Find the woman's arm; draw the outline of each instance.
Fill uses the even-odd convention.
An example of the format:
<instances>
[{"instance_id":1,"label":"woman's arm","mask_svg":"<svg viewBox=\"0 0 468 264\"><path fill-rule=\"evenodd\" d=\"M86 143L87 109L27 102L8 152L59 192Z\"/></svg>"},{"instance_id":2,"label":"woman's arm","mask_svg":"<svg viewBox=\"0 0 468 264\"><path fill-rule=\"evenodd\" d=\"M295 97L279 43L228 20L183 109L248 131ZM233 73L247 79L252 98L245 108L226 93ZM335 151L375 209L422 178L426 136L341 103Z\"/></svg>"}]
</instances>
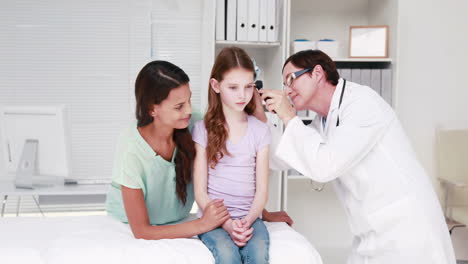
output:
<instances>
[{"instance_id":1,"label":"woman's arm","mask_svg":"<svg viewBox=\"0 0 468 264\"><path fill-rule=\"evenodd\" d=\"M180 224L170 225L154 226L150 225L149 218L142 190L140 189L133 189L122 186L121 187L124 205L129 224L133 233L136 238L151 240L175 238L188 238L211 230L217 227L223 223L229 218L229 215L221 200L214 200L207 204L205 208L203 217L199 219Z\"/></svg>"},{"instance_id":2,"label":"woman's arm","mask_svg":"<svg viewBox=\"0 0 468 264\"><path fill-rule=\"evenodd\" d=\"M210 200L207 191L208 166L206 149L199 144L195 143L196 154L194 162L194 172L193 170L195 198L199 208L204 209L206 205Z\"/></svg>"},{"instance_id":3,"label":"woman's arm","mask_svg":"<svg viewBox=\"0 0 468 264\"><path fill-rule=\"evenodd\" d=\"M248 214L245 218L249 227L262 213L266 204L268 197L268 189L269 167L269 146L267 145L260 150L257 154L256 167L256 191L252 206Z\"/></svg>"}]
</instances>

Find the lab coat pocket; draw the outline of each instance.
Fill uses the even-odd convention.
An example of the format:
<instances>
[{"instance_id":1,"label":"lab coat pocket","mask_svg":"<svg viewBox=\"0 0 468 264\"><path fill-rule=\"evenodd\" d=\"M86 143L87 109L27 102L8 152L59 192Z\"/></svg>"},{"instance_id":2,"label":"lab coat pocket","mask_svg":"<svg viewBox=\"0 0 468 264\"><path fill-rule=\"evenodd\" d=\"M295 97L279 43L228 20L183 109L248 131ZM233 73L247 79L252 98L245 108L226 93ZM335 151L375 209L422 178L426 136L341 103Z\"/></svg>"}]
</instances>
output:
<instances>
[{"instance_id":1,"label":"lab coat pocket","mask_svg":"<svg viewBox=\"0 0 468 264\"><path fill-rule=\"evenodd\" d=\"M419 236L418 227L414 222L415 214L414 210L412 210L415 200L412 196L406 196L380 208L369 214L368 217L369 223L376 237L374 247L377 252L386 251L397 251L403 241L408 239L410 237L414 238Z\"/></svg>"},{"instance_id":2,"label":"lab coat pocket","mask_svg":"<svg viewBox=\"0 0 468 264\"><path fill-rule=\"evenodd\" d=\"M378 234L382 234L390 231L398 225L407 220L409 216L411 204L413 199L410 197L406 196L381 207L368 214L369 223L374 231Z\"/></svg>"},{"instance_id":3,"label":"lab coat pocket","mask_svg":"<svg viewBox=\"0 0 468 264\"><path fill-rule=\"evenodd\" d=\"M428 225L428 220L418 204L418 200L412 194L400 199L369 214L369 222L375 235L374 248L375 256L382 256L394 260L392 263L434 263L434 258L436 253L431 245L431 230Z\"/></svg>"}]
</instances>

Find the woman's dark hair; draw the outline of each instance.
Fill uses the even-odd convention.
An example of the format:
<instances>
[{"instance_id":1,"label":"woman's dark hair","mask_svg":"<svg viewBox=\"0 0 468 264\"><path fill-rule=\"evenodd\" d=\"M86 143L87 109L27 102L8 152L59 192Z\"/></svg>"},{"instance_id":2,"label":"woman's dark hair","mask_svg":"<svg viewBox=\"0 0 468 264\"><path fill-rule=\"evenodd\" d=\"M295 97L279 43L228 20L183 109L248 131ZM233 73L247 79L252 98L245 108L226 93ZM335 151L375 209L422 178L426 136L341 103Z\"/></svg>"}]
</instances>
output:
<instances>
[{"instance_id":1,"label":"woman's dark hair","mask_svg":"<svg viewBox=\"0 0 468 264\"><path fill-rule=\"evenodd\" d=\"M323 52L319 50L304 50L296 53L290 56L285 62L283 66L283 70L286 65L290 62L295 66L299 68L313 68L317 65L321 65L326 74L327 81L328 81L334 85L338 84L339 75L334 62L328 55Z\"/></svg>"},{"instance_id":2,"label":"woman's dark hair","mask_svg":"<svg viewBox=\"0 0 468 264\"><path fill-rule=\"evenodd\" d=\"M153 117L149 114L154 104L158 105L167 98L171 90L181 86L189 82L189 78L185 72L177 66L167 61L153 61L144 66L137 77L135 85L136 111L137 127L143 127L153 122ZM190 133L187 127L183 129L175 129L173 135L173 139L178 149L175 158L176 180L176 193L181 202L185 205L187 198L187 186L192 180L191 176L192 166L195 154L195 147Z\"/></svg>"}]
</instances>

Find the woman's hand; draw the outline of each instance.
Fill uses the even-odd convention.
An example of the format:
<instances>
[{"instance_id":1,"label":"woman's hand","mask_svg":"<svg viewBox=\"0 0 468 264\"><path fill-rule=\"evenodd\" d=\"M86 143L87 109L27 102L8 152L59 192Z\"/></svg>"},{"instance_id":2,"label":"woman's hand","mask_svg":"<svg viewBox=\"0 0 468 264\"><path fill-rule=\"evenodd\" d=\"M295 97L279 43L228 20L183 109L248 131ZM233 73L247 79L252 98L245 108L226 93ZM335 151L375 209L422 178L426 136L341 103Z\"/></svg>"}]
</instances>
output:
<instances>
[{"instance_id":1,"label":"woman's hand","mask_svg":"<svg viewBox=\"0 0 468 264\"><path fill-rule=\"evenodd\" d=\"M253 229L248 226L247 227L247 222L244 220L235 219L235 220L230 219L224 223L222 227L228 232L231 237L233 241L238 247L242 247L246 245L247 243L251 238L253 233Z\"/></svg>"},{"instance_id":2,"label":"woman's hand","mask_svg":"<svg viewBox=\"0 0 468 264\"><path fill-rule=\"evenodd\" d=\"M289 120L296 116L295 110L289 101L289 100L285 91L276 90L268 89L261 89L259 92L263 100L265 100L268 111L272 112L274 111L282 120L285 126Z\"/></svg>"},{"instance_id":3,"label":"woman's hand","mask_svg":"<svg viewBox=\"0 0 468 264\"><path fill-rule=\"evenodd\" d=\"M203 211L203 215L201 219L202 226L205 232L210 231L218 227L231 218L225 206L224 205L223 200L215 199L207 203Z\"/></svg>"},{"instance_id":4,"label":"woman's hand","mask_svg":"<svg viewBox=\"0 0 468 264\"><path fill-rule=\"evenodd\" d=\"M273 212L269 212L266 210L264 210L263 213L262 217L264 221L273 222L285 222L290 226L292 226L294 222L287 213L283 211Z\"/></svg>"}]
</instances>

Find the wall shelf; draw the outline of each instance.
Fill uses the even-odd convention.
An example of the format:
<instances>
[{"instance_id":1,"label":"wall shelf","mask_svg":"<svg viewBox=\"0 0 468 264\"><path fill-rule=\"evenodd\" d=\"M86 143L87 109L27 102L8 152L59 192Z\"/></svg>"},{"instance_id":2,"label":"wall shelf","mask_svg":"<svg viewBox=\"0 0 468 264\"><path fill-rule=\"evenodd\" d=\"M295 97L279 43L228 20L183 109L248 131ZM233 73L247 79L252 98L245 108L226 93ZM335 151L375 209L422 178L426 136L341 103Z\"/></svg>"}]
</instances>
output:
<instances>
[{"instance_id":1,"label":"wall shelf","mask_svg":"<svg viewBox=\"0 0 468 264\"><path fill-rule=\"evenodd\" d=\"M288 179L292 180L303 179L301 180L307 179L308 179L308 178L302 175L288 175L288 177L287 175Z\"/></svg>"},{"instance_id":2,"label":"wall shelf","mask_svg":"<svg viewBox=\"0 0 468 264\"><path fill-rule=\"evenodd\" d=\"M242 41L232 41L216 40L216 45L221 47L230 46L239 46L245 48L263 48L274 47L278 47L281 45L280 42L262 42Z\"/></svg>"},{"instance_id":3,"label":"wall shelf","mask_svg":"<svg viewBox=\"0 0 468 264\"><path fill-rule=\"evenodd\" d=\"M333 60L336 62L384 62L391 63L393 59L389 58L334 58Z\"/></svg>"}]
</instances>

